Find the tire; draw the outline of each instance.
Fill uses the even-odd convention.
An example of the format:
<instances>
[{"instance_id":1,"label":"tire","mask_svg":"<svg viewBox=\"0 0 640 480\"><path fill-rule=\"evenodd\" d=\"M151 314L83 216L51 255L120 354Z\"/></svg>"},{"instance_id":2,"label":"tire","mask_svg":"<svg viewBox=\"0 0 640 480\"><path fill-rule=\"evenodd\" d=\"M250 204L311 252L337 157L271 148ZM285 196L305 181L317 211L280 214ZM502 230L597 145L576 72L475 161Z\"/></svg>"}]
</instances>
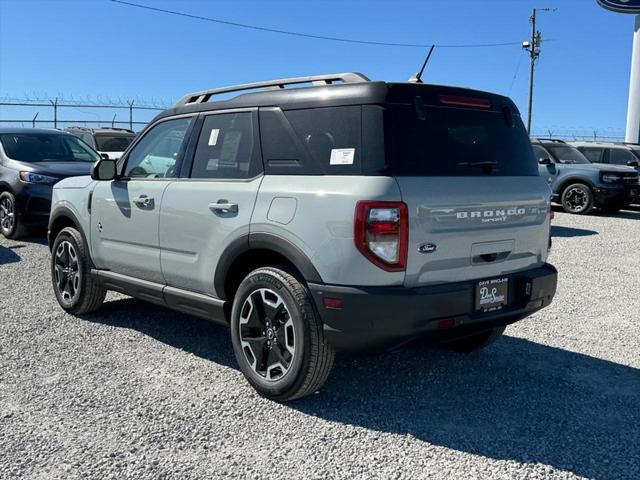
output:
<instances>
[{"instance_id":1,"label":"tire","mask_svg":"<svg viewBox=\"0 0 640 480\"><path fill-rule=\"evenodd\" d=\"M17 212L17 204L15 196L10 192L7 191L0 194L0 231L7 239L18 239L26 233L26 229Z\"/></svg>"},{"instance_id":2,"label":"tire","mask_svg":"<svg viewBox=\"0 0 640 480\"><path fill-rule=\"evenodd\" d=\"M466 337L448 342L442 345L446 348L461 353L469 353L483 348L495 342L503 333L506 327L496 327L487 331L485 331Z\"/></svg>"},{"instance_id":3,"label":"tire","mask_svg":"<svg viewBox=\"0 0 640 480\"><path fill-rule=\"evenodd\" d=\"M234 297L231 320L231 340L238 365L247 380L260 395L276 401L288 401L300 398L315 392L324 384L332 368L334 357L334 350L325 339L321 320L316 310L314 302L306 286L282 267L262 267L249 273L241 283Z\"/></svg>"},{"instance_id":4,"label":"tire","mask_svg":"<svg viewBox=\"0 0 640 480\"><path fill-rule=\"evenodd\" d=\"M97 310L102 304L105 298L106 292L90 274L91 266L88 250L80 233L75 228L67 227L58 234L54 242L51 257L51 275L54 292L61 307L69 313L76 315L83 315Z\"/></svg>"},{"instance_id":5,"label":"tire","mask_svg":"<svg viewBox=\"0 0 640 480\"><path fill-rule=\"evenodd\" d=\"M581 183L576 183L567 186L563 191L561 195L561 202L564 212L576 214L588 214L593 209L594 203L594 196L592 190L588 185Z\"/></svg>"}]
</instances>

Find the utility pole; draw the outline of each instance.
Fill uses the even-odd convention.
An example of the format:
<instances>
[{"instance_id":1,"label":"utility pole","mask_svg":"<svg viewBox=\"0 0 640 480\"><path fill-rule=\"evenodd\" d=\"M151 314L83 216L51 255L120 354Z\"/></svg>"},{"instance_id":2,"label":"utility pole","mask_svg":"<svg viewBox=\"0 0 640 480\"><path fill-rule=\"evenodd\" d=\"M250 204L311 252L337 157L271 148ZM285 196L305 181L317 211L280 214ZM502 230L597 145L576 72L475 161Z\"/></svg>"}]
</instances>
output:
<instances>
[{"instance_id":1,"label":"utility pole","mask_svg":"<svg viewBox=\"0 0 640 480\"><path fill-rule=\"evenodd\" d=\"M528 104L527 131L531 135L532 111L534 84L534 79L535 63L540 54L541 34L540 32L536 30L536 9L534 8L530 17L531 31L531 37L530 41L525 41L522 46L529 53L530 59L529 91Z\"/></svg>"}]
</instances>

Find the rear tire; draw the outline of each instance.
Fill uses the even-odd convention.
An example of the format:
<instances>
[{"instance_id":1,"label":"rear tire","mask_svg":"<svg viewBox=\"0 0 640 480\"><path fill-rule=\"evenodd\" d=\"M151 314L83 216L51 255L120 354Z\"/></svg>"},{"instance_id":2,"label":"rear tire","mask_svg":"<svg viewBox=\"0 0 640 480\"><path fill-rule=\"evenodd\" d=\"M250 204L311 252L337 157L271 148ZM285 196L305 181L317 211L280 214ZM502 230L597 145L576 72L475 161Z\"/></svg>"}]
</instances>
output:
<instances>
[{"instance_id":1,"label":"rear tire","mask_svg":"<svg viewBox=\"0 0 640 480\"><path fill-rule=\"evenodd\" d=\"M273 400L286 401L297 399L315 392L324 384L332 368L334 357L334 350L324 337L323 326L310 293L304 284L281 267L264 267L253 271L242 281L234 297L231 319L231 338L234 351L240 369L248 381L258 393Z\"/></svg>"},{"instance_id":2,"label":"rear tire","mask_svg":"<svg viewBox=\"0 0 640 480\"><path fill-rule=\"evenodd\" d=\"M17 212L18 211L16 198L12 193L7 191L0 194L0 231L7 239L18 239L26 233L26 229Z\"/></svg>"},{"instance_id":3,"label":"rear tire","mask_svg":"<svg viewBox=\"0 0 640 480\"><path fill-rule=\"evenodd\" d=\"M83 315L97 310L102 304L107 293L90 274L90 261L88 250L80 233L75 228L67 227L60 231L54 242L51 256L51 273L54 292L61 307L69 313L76 315Z\"/></svg>"},{"instance_id":4,"label":"rear tire","mask_svg":"<svg viewBox=\"0 0 640 480\"><path fill-rule=\"evenodd\" d=\"M588 214L593 209L594 203L594 195L591 189L588 185L581 183L576 183L567 186L563 191L561 195L561 202L564 212L576 214Z\"/></svg>"},{"instance_id":5,"label":"rear tire","mask_svg":"<svg viewBox=\"0 0 640 480\"><path fill-rule=\"evenodd\" d=\"M503 333L506 327L496 327L487 331L484 331L471 336L447 342L443 346L448 349L462 353L467 353L481 349L495 342Z\"/></svg>"}]
</instances>

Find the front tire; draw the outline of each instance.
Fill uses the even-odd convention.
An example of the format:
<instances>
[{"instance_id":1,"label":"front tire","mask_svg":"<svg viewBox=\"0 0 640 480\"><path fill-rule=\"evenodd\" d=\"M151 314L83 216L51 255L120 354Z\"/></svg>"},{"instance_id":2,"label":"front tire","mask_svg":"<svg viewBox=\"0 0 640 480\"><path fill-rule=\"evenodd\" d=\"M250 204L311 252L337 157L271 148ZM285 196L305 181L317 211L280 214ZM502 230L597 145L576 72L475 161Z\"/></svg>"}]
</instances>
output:
<instances>
[{"instance_id":1,"label":"front tire","mask_svg":"<svg viewBox=\"0 0 640 480\"><path fill-rule=\"evenodd\" d=\"M462 353L469 353L483 348L495 342L502 335L505 330L505 326L501 326L466 337L448 342L444 344L444 347L451 350Z\"/></svg>"},{"instance_id":2,"label":"front tire","mask_svg":"<svg viewBox=\"0 0 640 480\"><path fill-rule=\"evenodd\" d=\"M67 227L60 232L54 241L51 260L51 273L53 288L58 302L63 309L74 315L81 315L95 311L102 305L106 292L90 274L90 261L87 248L81 235L75 228Z\"/></svg>"},{"instance_id":3,"label":"front tire","mask_svg":"<svg viewBox=\"0 0 640 480\"><path fill-rule=\"evenodd\" d=\"M588 214L593 209L594 203L594 195L590 187L582 183L568 185L563 191L561 197L561 204L566 213L581 214Z\"/></svg>"},{"instance_id":4,"label":"front tire","mask_svg":"<svg viewBox=\"0 0 640 480\"><path fill-rule=\"evenodd\" d=\"M10 192L3 192L0 196L0 231L7 239L15 239L19 238L25 234L26 230L17 212L18 211L16 197Z\"/></svg>"},{"instance_id":5,"label":"front tire","mask_svg":"<svg viewBox=\"0 0 640 480\"><path fill-rule=\"evenodd\" d=\"M309 291L304 284L284 269L275 267L264 267L253 271L242 281L234 297L231 320L231 339L235 355L241 371L256 391L267 398L278 401L287 401L297 399L315 392L324 384L332 368L335 350L325 340L322 324Z\"/></svg>"}]
</instances>

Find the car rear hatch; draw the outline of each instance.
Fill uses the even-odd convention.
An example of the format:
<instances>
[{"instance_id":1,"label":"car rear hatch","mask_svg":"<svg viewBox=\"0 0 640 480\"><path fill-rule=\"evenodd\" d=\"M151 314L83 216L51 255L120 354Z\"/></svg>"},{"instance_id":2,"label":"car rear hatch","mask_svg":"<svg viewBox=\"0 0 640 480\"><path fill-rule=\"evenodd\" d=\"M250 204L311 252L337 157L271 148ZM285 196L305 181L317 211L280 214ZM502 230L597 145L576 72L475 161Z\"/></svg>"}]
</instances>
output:
<instances>
[{"instance_id":1,"label":"car rear hatch","mask_svg":"<svg viewBox=\"0 0 640 480\"><path fill-rule=\"evenodd\" d=\"M413 86L412 102L400 102L387 106L385 116L388 168L399 184L403 202L407 205L409 230L405 286L410 287L474 279L489 279L543 264L548 254L550 189L538 173L538 168L525 130L516 107L507 98L470 90L428 86Z\"/></svg>"}]
</instances>

